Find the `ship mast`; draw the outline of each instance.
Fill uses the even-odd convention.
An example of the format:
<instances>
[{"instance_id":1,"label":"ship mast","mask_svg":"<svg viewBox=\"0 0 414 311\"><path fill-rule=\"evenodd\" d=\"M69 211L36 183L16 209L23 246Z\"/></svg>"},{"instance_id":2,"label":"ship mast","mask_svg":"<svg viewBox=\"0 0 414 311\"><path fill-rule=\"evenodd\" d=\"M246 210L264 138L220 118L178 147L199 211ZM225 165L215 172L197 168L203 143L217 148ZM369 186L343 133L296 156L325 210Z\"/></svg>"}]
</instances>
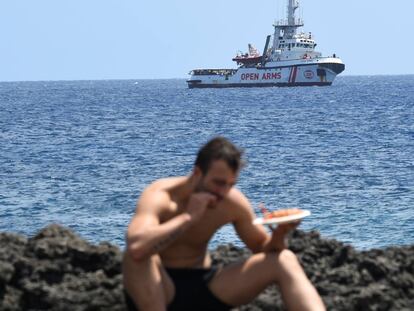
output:
<instances>
[{"instance_id":1,"label":"ship mast","mask_svg":"<svg viewBox=\"0 0 414 311\"><path fill-rule=\"evenodd\" d=\"M287 20L281 19L283 20L276 21L274 25L275 29L273 41L273 45L272 52L274 53L279 45L279 40L293 39L296 34L296 30L304 25L301 19L295 17L295 12L299 7L299 0L288 0L287 13Z\"/></svg>"},{"instance_id":2,"label":"ship mast","mask_svg":"<svg viewBox=\"0 0 414 311\"><path fill-rule=\"evenodd\" d=\"M293 37L296 33L296 29L299 27L303 26L303 22L299 19L295 20L295 12L299 7L299 1L297 0L289 0L288 5L287 14L288 18L288 22L286 26L288 26L286 30L284 31L286 32L285 36L288 38L293 38Z\"/></svg>"}]
</instances>

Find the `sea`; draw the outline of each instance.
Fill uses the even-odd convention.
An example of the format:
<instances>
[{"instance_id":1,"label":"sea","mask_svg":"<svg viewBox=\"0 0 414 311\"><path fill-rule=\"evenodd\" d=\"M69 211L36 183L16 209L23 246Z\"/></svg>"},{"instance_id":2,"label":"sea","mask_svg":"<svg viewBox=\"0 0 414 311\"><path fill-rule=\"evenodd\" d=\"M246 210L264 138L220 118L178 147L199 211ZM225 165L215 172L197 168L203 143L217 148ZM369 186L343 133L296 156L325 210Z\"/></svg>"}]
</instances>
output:
<instances>
[{"instance_id":1,"label":"sea","mask_svg":"<svg viewBox=\"0 0 414 311\"><path fill-rule=\"evenodd\" d=\"M312 215L302 220L300 230L317 230L324 238L334 238L361 250L414 244L414 75L386 76L338 76L331 87L188 89L185 79L9 82L0 82L0 231L32 236L49 224L56 223L69 227L86 240L96 244L106 241L124 248L126 229L133 215L138 197L147 185L158 178L190 174L198 148L212 137L219 135L227 137L244 150L247 165L240 174L237 186L249 199L258 216L260 202L271 210L295 207L311 211ZM229 243L239 246L243 245L231 225L226 225L215 234L208 247L215 248L218 244Z\"/></svg>"}]
</instances>

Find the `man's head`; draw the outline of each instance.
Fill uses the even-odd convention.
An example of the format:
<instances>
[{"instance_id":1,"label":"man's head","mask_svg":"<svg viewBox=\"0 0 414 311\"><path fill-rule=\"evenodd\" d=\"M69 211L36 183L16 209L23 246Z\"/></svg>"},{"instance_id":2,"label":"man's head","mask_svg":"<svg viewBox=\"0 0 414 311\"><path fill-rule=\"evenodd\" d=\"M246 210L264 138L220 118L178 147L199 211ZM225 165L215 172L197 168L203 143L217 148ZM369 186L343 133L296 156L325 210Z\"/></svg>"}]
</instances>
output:
<instances>
[{"instance_id":1,"label":"man's head","mask_svg":"<svg viewBox=\"0 0 414 311\"><path fill-rule=\"evenodd\" d=\"M236 182L240 170L243 165L241 157L243 152L224 137L216 137L210 141L200 149L195 162L194 174L198 178L198 182L196 186L196 191L205 191L216 195L219 200L225 196Z\"/></svg>"},{"instance_id":2,"label":"man's head","mask_svg":"<svg viewBox=\"0 0 414 311\"><path fill-rule=\"evenodd\" d=\"M195 163L195 166L201 169L201 172L205 175L209 169L213 161L219 160L223 160L229 167L234 173L237 173L243 165L242 158L243 151L237 148L237 147L224 137L219 136L212 139L199 150Z\"/></svg>"}]
</instances>

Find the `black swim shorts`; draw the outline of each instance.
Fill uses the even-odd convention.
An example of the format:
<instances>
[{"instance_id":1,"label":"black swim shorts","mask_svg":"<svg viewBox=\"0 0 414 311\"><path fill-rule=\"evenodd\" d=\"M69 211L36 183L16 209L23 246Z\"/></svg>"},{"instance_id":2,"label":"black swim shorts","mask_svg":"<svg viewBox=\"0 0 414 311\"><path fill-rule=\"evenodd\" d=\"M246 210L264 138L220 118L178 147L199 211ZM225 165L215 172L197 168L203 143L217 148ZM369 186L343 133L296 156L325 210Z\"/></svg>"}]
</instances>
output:
<instances>
[{"instance_id":1,"label":"black swim shorts","mask_svg":"<svg viewBox=\"0 0 414 311\"><path fill-rule=\"evenodd\" d=\"M217 270L216 266L208 269L192 269L170 268L165 268L171 278L175 286L175 295L173 300L169 306L168 304L168 311L219 311L230 310L232 307L219 300L210 290L207 285L214 276ZM125 292L126 303L129 311L137 311L137 309L129 295Z\"/></svg>"}]
</instances>

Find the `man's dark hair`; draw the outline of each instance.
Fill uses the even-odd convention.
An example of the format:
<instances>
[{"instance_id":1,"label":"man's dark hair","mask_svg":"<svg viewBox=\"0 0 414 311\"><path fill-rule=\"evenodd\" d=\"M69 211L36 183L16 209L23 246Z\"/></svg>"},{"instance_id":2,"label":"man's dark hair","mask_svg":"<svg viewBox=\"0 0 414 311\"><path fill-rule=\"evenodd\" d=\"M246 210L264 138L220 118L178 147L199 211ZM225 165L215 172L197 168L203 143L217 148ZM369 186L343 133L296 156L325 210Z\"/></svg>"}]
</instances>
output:
<instances>
[{"instance_id":1,"label":"man's dark hair","mask_svg":"<svg viewBox=\"0 0 414 311\"><path fill-rule=\"evenodd\" d=\"M195 166L199 167L204 175L206 174L211 165L212 162L218 160L224 160L233 171L233 172L237 172L244 164L241 158L244 150L239 149L232 143L224 137L219 136L212 139L202 147L199 151L195 162Z\"/></svg>"}]
</instances>

